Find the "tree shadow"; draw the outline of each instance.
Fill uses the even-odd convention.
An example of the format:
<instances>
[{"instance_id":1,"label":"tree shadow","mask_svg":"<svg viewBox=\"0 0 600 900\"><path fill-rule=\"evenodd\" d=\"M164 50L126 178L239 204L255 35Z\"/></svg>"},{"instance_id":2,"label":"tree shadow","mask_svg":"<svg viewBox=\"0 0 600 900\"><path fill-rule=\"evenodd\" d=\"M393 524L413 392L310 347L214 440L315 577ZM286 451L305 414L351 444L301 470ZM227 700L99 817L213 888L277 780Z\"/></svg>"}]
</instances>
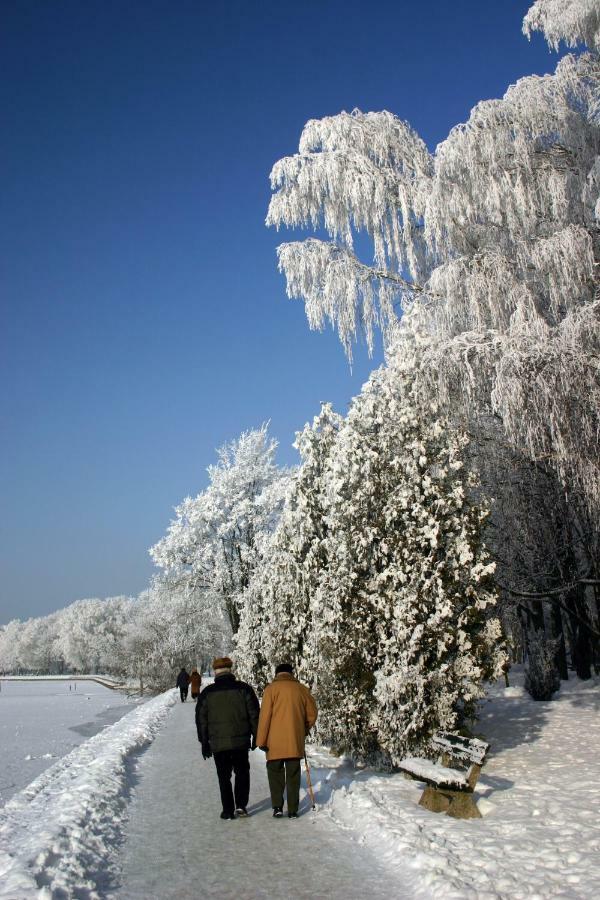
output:
<instances>
[{"instance_id":1,"label":"tree shadow","mask_svg":"<svg viewBox=\"0 0 600 900\"><path fill-rule=\"evenodd\" d=\"M476 795L478 799L483 798L488 799L496 793L509 790L515 786L515 782L508 779L497 776L488 776L482 773L476 787Z\"/></svg>"},{"instance_id":2,"label":"tree shadow","mask_svg":"<svg viewBox=\"0 0 600 900\"><path fill-rule=\"evenodd\" d=\"M482 736L490 745L490 756L538 740L547 721L550 706L554 701L536 701L520 698L504 698L500 709L493 700L482 703L475 729L478 737Z\"/></svg>"},{"instance_id":3,"label":"tree shadow","mask_svg":"<svg viewBox=\"0 0 600 900\"><path fill-rule=\"evenodd\" d=\"M562 698L562 702L567 702L572 706L584 710L600 711L600 695L597 691L593 691L590 686L590 690L586 688L569 694L563 694Z\"/></svg>"}]
</instances>

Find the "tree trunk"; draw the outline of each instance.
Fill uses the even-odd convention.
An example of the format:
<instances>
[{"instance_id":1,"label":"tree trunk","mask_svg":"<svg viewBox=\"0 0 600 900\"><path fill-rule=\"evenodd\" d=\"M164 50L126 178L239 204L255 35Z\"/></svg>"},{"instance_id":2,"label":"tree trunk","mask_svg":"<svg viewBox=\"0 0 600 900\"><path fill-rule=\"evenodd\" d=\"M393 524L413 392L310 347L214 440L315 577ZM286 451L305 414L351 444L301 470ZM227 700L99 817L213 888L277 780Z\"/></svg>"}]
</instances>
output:
<instances>
[{"instance_id":1,"label":"tree trunk","mask_svg":"<svg viewBox=\"0 0 600 900\"><path fill-rule=\"evenodd\" d=\"M592 650L591 633L584 623L590 621L585 602L583 585L577 585L570 593L569 602L578 618L572 617L572 626L574 635L573 654L573 663L577 676L583 680L591 679Z\"/></svg>"},{"instance_id":2,"label":"tree trunk","mask_svg":"<svg viewBox=\"0 0 600 900\"><path fill-rule=\"evenodd\" d=\"M557 668L559 672L561 680L568 680L568 670L564 631L561 610L557 603L551 603L550 618L552 630L552 637L559 641L556 657Z\"/></svg>"}]
</instances>

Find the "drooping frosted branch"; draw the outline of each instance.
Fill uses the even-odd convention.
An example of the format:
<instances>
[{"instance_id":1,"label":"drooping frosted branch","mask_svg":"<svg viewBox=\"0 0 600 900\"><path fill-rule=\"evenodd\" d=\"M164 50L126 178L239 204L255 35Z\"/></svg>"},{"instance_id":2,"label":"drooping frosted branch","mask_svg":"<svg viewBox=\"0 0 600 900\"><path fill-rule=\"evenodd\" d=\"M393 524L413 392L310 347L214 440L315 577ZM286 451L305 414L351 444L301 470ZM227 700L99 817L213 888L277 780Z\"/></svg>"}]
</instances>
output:
<instances>
[{"instance_id":1,"label":"drooping frosted branch","mask_svg":"<svg viewBox=\"0 0 600 900\"><path fill-rule=\"evenodd\" d=\"M432 170L431 157L424 143L408 125L387 112L364 114L356 109L352 114L345 113L307 124L300 139L300 153L276 162L271 174L271 184L274 191L267 217L267 225L324 227L329 235L349 248L353 246L352 229L366 231L373 240L375 265L382 268L405 269L418 278L423 270L424 247L420 230L425 182L429 180Z\"/></svg>"},{"instance_id":2,"label":"drooping frosted branch","mask_svg":"<svg viewBox=\"0 0 600 900\"><path fill-rule=\"evenodd\" d=\"M339 245L314 239L299 242L284 243L278 247L279 268L286 276L288 297L304 299L309 326L315 330L322 330L327 320L338 332L349 359L352 359L352 344L360 331L364 334L370 351L372 351L374 327L378 324L386 336L397 319L395 304L403 307L421 288L398 275L362 264L351 251Z\"/></svg>"},{"instance_id":3,"label":"drooping frosted branch","mask_svg":"<svg viewBox=\"0 0 600 900\"><path fill-rule=\"evenodd\" d=\"M515 317L508 334L496 330L464 331L449 338L433 333L423 305L416 304L410 311L410 328L402 328L389 352L389 364L400 371L419 362L418 390L423 398L436 396L444 409L457 408L457 399L464 413L475 422L482 415L493 414L501 424L511 444L556 472L569 491L581 493L589 509L600 509L600 299L587 305L572 309L557 327L551 328L538 319L533 323Z\"/></svg>"},{"instance_id":4,"label":"drooping frosted branch","mask_svg":"<svg viewBox=\"0 0 600 900\"><path fill-rule=\"evenodd\" d=\"M597 59L588 54L579 58L567 57L560 62L554 75L525 77L508 89L503 99L482 102L475 107L466 123L455 127L436 151L435 174L425 210L425 235L431 250L443 258L459 253L468 255L487 249L513 254L517 244L525 240L546 236L572 222L588 222L593 215L592 196L598 187L598 175L594 173L594 164L600 150L597 107L600 94L600 65ZM595 181L592 189L586 187L589 176Z\"/></svg>"},{"instance_id":5,"label":"drooping frosted branch","mask_svg":"<svg viewBox=\"0 0 600 900\"><path fill-rule=\"evenodd\" d=\"M530 39L532 31L542 31L550 48L558 50L562 39L570 48L582 44L600 51L600 7L597 0L537 0L526 14L523 23L523 33Z\"/></svg>"}]
</instances>

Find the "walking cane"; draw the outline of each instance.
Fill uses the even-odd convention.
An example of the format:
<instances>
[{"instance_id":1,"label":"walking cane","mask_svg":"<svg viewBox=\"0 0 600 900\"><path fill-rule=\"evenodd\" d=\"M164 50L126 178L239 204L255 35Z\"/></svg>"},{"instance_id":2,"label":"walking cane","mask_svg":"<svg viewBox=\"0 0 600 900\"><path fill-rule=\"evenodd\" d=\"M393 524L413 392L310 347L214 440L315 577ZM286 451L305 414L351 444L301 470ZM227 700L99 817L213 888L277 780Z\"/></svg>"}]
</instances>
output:
<instances>
[{"instance_id":1,"label":"walking cane","mask_svg":"<svg viewBox=\"0 0 600 900\"><path fill-rule=\"evenodd\" d=\"M310 767L308 761L306 753L305 752L304 757L306 772L308 790L312 805L312 810L316 810L315 799L312 784L310 771Z\"/></svg>"}]
</instances>

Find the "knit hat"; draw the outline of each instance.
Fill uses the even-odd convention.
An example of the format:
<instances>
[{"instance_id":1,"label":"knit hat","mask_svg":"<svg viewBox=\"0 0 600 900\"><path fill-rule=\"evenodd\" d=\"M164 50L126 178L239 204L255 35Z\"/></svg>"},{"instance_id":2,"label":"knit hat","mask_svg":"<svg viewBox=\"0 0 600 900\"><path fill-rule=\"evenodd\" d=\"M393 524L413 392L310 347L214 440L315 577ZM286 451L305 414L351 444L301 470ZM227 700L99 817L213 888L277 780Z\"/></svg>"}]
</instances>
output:
<instances>
[{"instance_id":1,"label":"knit hat","mask_svg":"<svg viewBox=\"0 0 600 900\"><path fill-rule=\"evenodd\" d=\"M233 665L232 660L228 657L220 657L214 659L212 665L214 671L231 669Z\"/></svg>"},{"instance_id":2,"label":"knit hat","mask_svg":"<svg viewBox=\"0 0 600 900\"><path fill-rule=\"evenodd\" d=\"M293 666L289 663L282 663L277 665L275 671L275 676L282 673L293 674Z\"/></svg>"}]
</instances>

